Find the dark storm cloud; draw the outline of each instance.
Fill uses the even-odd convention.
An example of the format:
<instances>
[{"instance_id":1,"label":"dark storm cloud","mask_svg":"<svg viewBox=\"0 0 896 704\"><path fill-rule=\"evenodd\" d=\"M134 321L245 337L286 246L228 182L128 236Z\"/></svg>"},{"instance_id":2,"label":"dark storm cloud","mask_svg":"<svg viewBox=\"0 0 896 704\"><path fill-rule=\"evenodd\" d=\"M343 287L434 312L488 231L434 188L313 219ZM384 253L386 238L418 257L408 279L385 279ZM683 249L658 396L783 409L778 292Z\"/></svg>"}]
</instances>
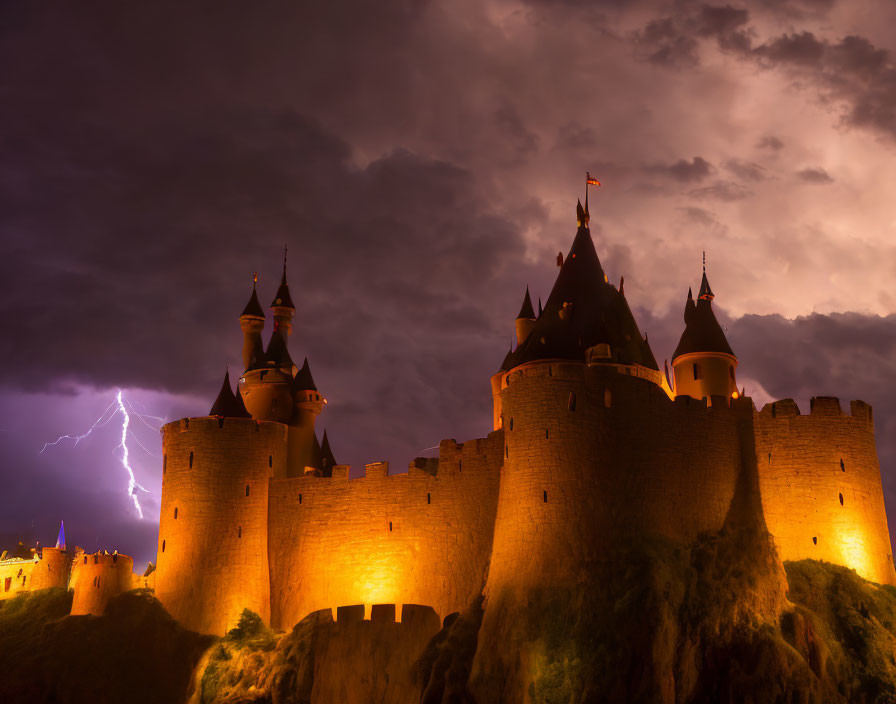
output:
<instances>
[{"instance_id":1,"label":"dark storm cloud","mask_svg":"<svg viewBox=\"0 0 896 704\"><path fill-rule=\"evenodd\" d=\"M829 175L825 169L819 167L803 169L797 172L797 177L802 181L811 184L822 185L832 183L834 179Z\"/></svg>"},{"instance_id":2,"label":"dark storm cloud","mask_svg":"<svg viewBox=\"0 0 896 704\"><path fill-rule=\"evenodd\" d=\"M698 155L689 160L681 159L669 164L653 164L644 168L649 173L661 175L683 183L688 183L702 180L711 175L714 169L711 164Z\"/></svg>"},{"instance_id":3,"label":"dark storm cloud","mask_svg":"<svg viewBox=\"0 0 896 704\"><path fill-rule=\"evenodd\" d=\"M714 184L689 191L689 196L703 200L715 200L725 202L732 202L745 199L753 195L752 191L738 183L730 181L719 181Z\"/></svg>"},{"instance_id":4,"label":"dark storm cloud","mask_svg":"<svg viewBox=\"0 0 896 704\"><path fill-rule=\"evenodd\" d=\"M761 181L767 178L766 169L762 166L756 163L739 159L731 159L725 162L724 167L738 178L754 181Z\"/></svg>"},{"instance_id":5,"label":"dark storm cloud","mask_svg":"<svg viewBox=\"0 0 896 704\"><path fill-rule=\"evenodd\" d=\"M767 149L776 152L784 148L784 143L778 138L774 136L768 135L762 137L756 145L758 149Z\"/></svg>"}]
</instances>

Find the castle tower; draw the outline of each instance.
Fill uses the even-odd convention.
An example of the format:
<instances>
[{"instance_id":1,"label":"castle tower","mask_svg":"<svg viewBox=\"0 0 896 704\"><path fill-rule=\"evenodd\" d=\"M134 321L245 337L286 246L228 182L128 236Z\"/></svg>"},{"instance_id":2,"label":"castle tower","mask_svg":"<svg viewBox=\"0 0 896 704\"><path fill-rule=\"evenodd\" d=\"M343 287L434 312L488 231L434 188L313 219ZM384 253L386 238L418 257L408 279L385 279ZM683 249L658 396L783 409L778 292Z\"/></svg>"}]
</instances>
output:
<instances>
[{"instance_id":1,"label":"castle tower","mask_svg":"<svg viewBox=\"0 0 896 704\"><path fill-rule=\"evenodd\" d=\"M260 305L256 292L257 280L257 272L254 277L252 294L240 317L240 324L243 334L243 342L242 361L244 370L250 370L265 363L261 335L265 321L265 315Z\"/></svg>"},{"instance_id":2,"label":"castle tower","mask_svg":"<svg viewBox=\"0 0 896 704\"><path fill-rule=\"evenodd\" d=\"M246 408L253 418L261 420L289 423L294 413L292 390L293 377L297 370L289 354L287 343L292 327L292 321L295 311L286 280L286 260L284 255L283 278L271 307L274 319L274 326L269 343L262 355L257 355L263 362L254 364L246 370L240 380L240 393Z\"/></svg>"},{"instance_id":3,"label":"castle tower","mask_svg":"<svg viewBox=\"0 0 896 704\"><path fill-rule=\"evenodd\" d=\"M240 395L233 392L229 377L229 369L225 374L221 389L213 405L209 412L210 416L241 418L249 418L250 416L243 403Z\"/></svg>"},{"instance_id":4,"label":"castle tower","mask_svg":"<svg viewBox=\"0 0 896 704\"><path fill-rule=\"evenodd\" d=\"M274 328L275 332L279 331L285 340L287 340L292 330L292 320L295 314L295 308L291 299L287 282L286 273L286 249L284 249L284 256L282 280L274 299L270 307L274 318Z\"/></svg>"},{"instance_id":5,"label":"castle tower","mask_svg":"<svg viewBox=\"0 0 896 704\"><path fill-rule=\"evenodd\" d=\"M738 362L712 309L713 293L709 285L704 265L703 276L697 301L694 300L690 289L684 312L685 328L672 359L675 396L686 395L697 399L710 398L714 396L737 397L737 387L735 371Z\"/></svg>"},{"instance_id":6,"label":"castle tower","mask_svg":"<svg viewBox=\"0 0 896 704\"><path fill-rule=\"evenodd\" d=\"M289 476L301 476L308 470L319 469L320 449L315 432L315 422L327 400L321 396L313 379L307 358L305 358L302 368L297 372L292 382L292 396L294 400L294 411L289 426Z\"/></svg>"},{"instance_id":7,"label":"castle tower","mask_svg":"<svg viewBox=\"0 0 896 704\"><path fill-rule=\"evenodd\" d=\"M515 322L515 326L518 345L522 344L528 337L535 325L536 318L531 301L528 285L527 286L523 302L519 313Z\"/></svg>"}]
</instances>

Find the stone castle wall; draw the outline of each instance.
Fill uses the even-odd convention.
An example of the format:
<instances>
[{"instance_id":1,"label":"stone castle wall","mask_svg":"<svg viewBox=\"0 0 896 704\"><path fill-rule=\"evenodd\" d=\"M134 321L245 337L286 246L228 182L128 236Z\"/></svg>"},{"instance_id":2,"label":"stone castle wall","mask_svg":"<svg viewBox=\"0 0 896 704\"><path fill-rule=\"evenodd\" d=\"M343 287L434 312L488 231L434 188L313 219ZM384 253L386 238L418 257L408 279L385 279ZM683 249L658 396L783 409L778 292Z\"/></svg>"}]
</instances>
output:
<instances>
[{"instance_id":1,"label":"stone castle wall","mask_svg":"<svg viewBox=\"0 0 896 704\"><path fill-rule=\"evenodd\" d=\"M794 401L786 400L767 405L755 415L756 441L762 502L767 523L782 560L816 559L849 566L867 579L884 584L896 583L876 449L871 407L860 401L852 401L850 415L843 414L838 398L814 398L809 415L802 415Z\"/></svg>"},{"instance_id":2,"label":"stone castle wall","mask_svg":"<svg viewBox=\"0 0 896 704\"><path fill-rule=\"evenodd\" d=\"M430 606L442 617L465 608L481 590L491 550L497 497L503 433L497 430L486 438L459 444L450 440L441 442L439 461L417 461L406 474L388 475L387 463L367 464L365 478L348 479L348 466L336 466L332 478L306 477L272 480L269 532L271 576L271 616L274 627L288 628L313 611L355 604L410 603Z\"/></svg>"},{"instance_id":3,"label":"stone castle wall","mask_svg":"<svg viewBox=\"0 0 896 704\"><path fill-rule=\"evenodd\" d=\"M726 518L742 464L738 427L746 412L723 404L713 407L686 397L674 402L655 384L608 369L565 363L541 363L519 368L506 376L501 393L505 438L504 459L488 591L576 581L583 563L603 558L614 539L635 533L660 535L688 543L701 531L719 529Z\"/></svg>"},{"instance_id":4,"label":"stone castle wall","mask_svg":"<svg viewBox=\"0 0 896 704\"><path fill-rule=\"evenodd\" d=\"M67 587L69 582L70 566L69 553L57 548L45 547L41 550L40 558L27 560L15 559L0 561L0 600L12 597L19 593L52 587Z\"/></svg>"},{"instance_id":5,"label":"stone castle wall","mask_svg":"<svg viewBox=\"0 0 896 704\"><path fill-rule=\"evenodd\" d=\"M268 496L270 476L286 471L286 425L244 419L188 418L163 427L163 483L156 577L156 595L174 617L189 628L200 632L221 634L235 626L243 609L247 607L269 621Z\"/></svg>"},{"instance_id":6,"label":"stone castle wall","mask_svg":"<svg viewBox=\"0 0 896 704\"><path fill-rule=\"evenodd\" d=\"M0 562L0 600L15 597L18 593L32 590L32 575L38 563L36 560L11 559Z\"/></svg>"},{"instance_id":7,"label":"stone castle wall","mask_svg":"<svg viewBox=\"0 0 896 704\"><path fill-rule=\"evenodd\" d=\"M74 591L71 611L71 615L94 615L98 616L103 614L109 599L132 588L132 575L133 561L131 557L124 555L113 555L98 553L87 555L79 553L74 559L71 569L71 587Z\"/></svg>"}]
</instances>

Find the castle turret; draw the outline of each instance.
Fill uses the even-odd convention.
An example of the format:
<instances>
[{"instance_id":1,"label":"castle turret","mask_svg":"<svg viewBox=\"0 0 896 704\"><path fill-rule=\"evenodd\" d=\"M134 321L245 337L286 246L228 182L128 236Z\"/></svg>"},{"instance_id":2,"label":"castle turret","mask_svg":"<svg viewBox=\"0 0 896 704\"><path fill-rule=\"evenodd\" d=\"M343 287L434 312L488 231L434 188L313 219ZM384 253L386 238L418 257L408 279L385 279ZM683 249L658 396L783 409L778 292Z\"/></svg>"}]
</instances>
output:
<instances>
[{"instance_id":1,"label":"castle turret","mask_svg":"<svg viewBox=\"0 0 896 704\"><path fill-rule=\"evenodd\" d=\"M246 418L250 417L245 407L239 394L234 394L230 382L228 369L225 373L225 375L221 389L209 413L210 416L242 418Z\"/></svg>"},{"instance_id":2,"label":"castle turret","mask_svg":"<svg viewBox=\"0 0 896 704\"><path fill-rule=\"evenodd\" d=\"M320 446L314 447L317 442L315 431L315 423L326 402L317 388L311 373L307 358L305 358L302 367L296 374L292 382L292 393L294 401L294 411L289 430L289 440L290 474L300 476L309 469L318 469L320 462Z\"/></svg>"},{"instance_id":3,"label":"castle turret","mask_svg":"<svg viewBox=\"0 0 896 704\"><path fill-rule=\"evenodd\" d=\"M280 332L284 339L287 340L292 330L292 320L295 314L295 307L291 299L286 276L286 248L284 254L283 272L281 282L270 308L273 314L274 320L274 328L275 332Z\"/></svg>"},{"instance_id":4,"label":"castle turret","mask_svg":"<svg viewBox=\"0 0 896 704\"><path fill-rule=\"evenodd\" d=\"M692 291L689 290L684 314L685 328L672 359L675 396L684 395L699 399L715 396L734 397L738 396L735 371L738 362L712 309L713 293L709 284L704 266L702 281L697 301L693 299Z\"/></svg>"},{"instance_id":5,"label":"castle turret","mask_svg":"<svg viewBox=\"0 0 896 704\"><path fill-rule=\"evenodd\" d=\"M257 278L257 272L254 276L253 289L250 299L240 317L240 324L243 334L243 349L242 353L243 369L249 370L265 364L261 335L265 321L265 316L258 299L256 290Z\"/></svg>"},{"instance_id":6,"label":"castle turret","mask_svg":"<svg viewBox=\"0 0 896 704\"><path fill-rule=\"evenodd\" d=\"M527 339L535 325L536 318L531 301L529 290L527 286L523 302L519 313L516 319L515 324L517 340L517 345L521 344Z\"/></svg>"}]
</instances>

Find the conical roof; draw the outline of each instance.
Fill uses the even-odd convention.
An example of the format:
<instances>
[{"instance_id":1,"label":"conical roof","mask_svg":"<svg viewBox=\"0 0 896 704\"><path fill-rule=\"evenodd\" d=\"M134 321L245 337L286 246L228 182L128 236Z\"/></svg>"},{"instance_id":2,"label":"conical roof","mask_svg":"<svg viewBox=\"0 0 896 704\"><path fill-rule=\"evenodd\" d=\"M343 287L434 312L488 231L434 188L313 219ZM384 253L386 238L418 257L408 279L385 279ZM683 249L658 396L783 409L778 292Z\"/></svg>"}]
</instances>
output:
<instances>
[{"instance_id":1,"label":"conical roof","mask_svg":"<svg viewBox=\"0 0 896 704\"><path fill-rule=\"evenodd\" d=\"M291 299L287 282L286 273L286 250L284 254L283 272L281 282L271 306L272 307L281 307L290 308L294 310L295 308Z\"/></svg>"},{"instance_id":2,"label":"conical roof","mask_svg":"<svg viewBox=\"0 0 896 704\"><path fill-rule=\"evenodd\" d=\"M64 527L64 521L60 520L60 526L55 547L64 551L66 548L65 534Z\"/></svg>"},{"instance_id":3,"label":"conical roof","mask_svg":"<svg viewBox=\"0 0 896 704\"><path fill-rule=\"evenodd\" d=\"M259 302L255 286L253 286L253 290L250 298L246 306L241 314L241 317L248 316L264 318L265 314Z\"/></svg>"},{"instance_id":4,"label":"conical roof","mask_svg":"<svg viewBox=\"0 0 896 704\"><path fill-rule=\"evenodd\" d=\"M684 318L686 325L672 358L673 362L679 356L690 353L709 352L722 353L735 356L715 315L712 308L713 295L704 271L700 295L695 304L690 289L686 304Z\"/></svg>"},{"instance_id":5,"label":"conical roof","mask_svg":"<svg viewBox=\"0 0 896 704\"><path fill-rule=\"evenodd\" d=\"M337 464L328 439L327 431L325 429L321 446L321 464L322 476L327 477L332 476L332 468Z\"/></svg>"},{"instance_id":6,"label":"conical roof","mask_svg":"<svg viewBox=\"0 0 896 704\"><path fill-rule=\"evenodd\" d=\"M265 356L268 363L273 363L278 366L288 365L291 369L293 365L288 349L286 341L280 331L275 329L272 333L271 337L265 352Z\"/></svg>"},{"instance_id":7,"label":"conical roof","mask_svg":"<svg viewBox=\"0 0 896 704\"><path fill-rule=\"evenodd\" d=\"M317 390L316 386L311 373L309 363L307 357L304 360L303 365L294 378L293 383L293 388L295 391L308 390Z\"/></svg>"},{"instance_id":8,"label":"conical roof","mask_svg":"<svg viewBox=\"0 0 896 704\"><path fill-rule=\"evenodd\" d=\"M313 435L313 441L310 466L320 470L321 467L322 453L320 444L315 433Z\"/></svg>"},{"instance_id":9,"label":"conical roof","mask_svg":"<svg viewBox=\"0 0 896 704\"><path fill-rule=\"evenodd\" d=\"M536 318L531 300L528 286L527 286L523 302L519 313L516 319L534 319Z\"/></svg>"},{"instance_id":10,"label":"conical roof","mask_svg":"<svg viewBox=\"0 0 896 704\"><path fill-rule=\"evenodd\" d=\"M564 359L584 361L586 350L597 344L604 343L609 344L614 361L625 364L639 364L658 371L658 366L647 342L643 339L626 300L607 280L593 244L586 214L579 203L577 210L578 229L571 248L563 263L553 288L531 333L513 355L512 366L540 359Z\"/></svg>"},{"instance_id":11,"label":"conical roof","mask_svg":"<svg viewBox=\"0 0 896 704\"><path fill-rule=\"evenodd\" d=\"M245 418L250 417L240 397L239 401L232 390L229 378L229 371L226 371L223 383L220 391L209 413L210 416L232 417Z\"/></svg>"}]
</instances>

